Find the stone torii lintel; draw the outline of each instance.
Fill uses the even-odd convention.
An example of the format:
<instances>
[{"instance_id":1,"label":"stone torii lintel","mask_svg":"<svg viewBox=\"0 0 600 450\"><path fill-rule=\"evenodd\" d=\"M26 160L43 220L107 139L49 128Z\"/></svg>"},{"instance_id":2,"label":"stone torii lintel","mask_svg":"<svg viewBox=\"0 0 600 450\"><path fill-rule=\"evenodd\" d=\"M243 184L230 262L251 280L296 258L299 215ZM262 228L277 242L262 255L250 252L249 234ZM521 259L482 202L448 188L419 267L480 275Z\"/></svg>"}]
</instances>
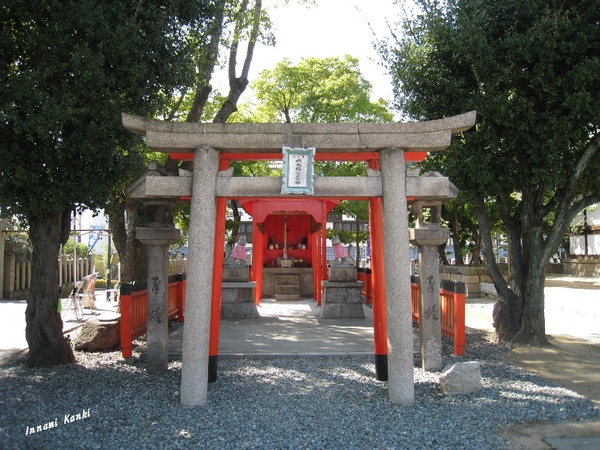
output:
<instances>
[{"instance_id":1,"label":"stone torii lintel","mask_svg":"<svg viewBox=\"0 0 600 450\"><path fill-rule=\"evenodd\" d=\"M252 152L273 153L280 152L283 146L306 147L315 147L318 152L359 152L367 150L376 151L393 148L409 151L440 151L450 146L451 135L470 129L475 123L476 115L475 110L467 113L431 121L404 123L364 123L286 124L281 123L261 124L252 123L234 124L168 122L122 113L122 122L125 128L135 133L145 135L147 146L156 151L175 153L193 153L196 148L211 147L223 153L240 152Z\"/></svg>"},{"instance_id":2,"label":"stone torii lintel","mask_svg":"<svg viewBox=\"0 0 600 450\"><path fill-rule=\"evenodd\" d=\"M129 186L126 193L129 198L145 199L152 198L179 198L192 196L192 176L161 176L161 172L157 170L150 170ZM380 175L366 177L315 177L314 184L314 197L347 198L350 191L355 198L361 197L368 198L382 196L382 184ZM281 192L281 177L242 177L220 176L216 180L216 196L227 198L286 197ZM439 176L430 176L426 174L422 176L406 176L406 194L409 198L414 199L437 201L446 201L456 197L457 191L447 177Z\"/></svg>"}]
</instances>

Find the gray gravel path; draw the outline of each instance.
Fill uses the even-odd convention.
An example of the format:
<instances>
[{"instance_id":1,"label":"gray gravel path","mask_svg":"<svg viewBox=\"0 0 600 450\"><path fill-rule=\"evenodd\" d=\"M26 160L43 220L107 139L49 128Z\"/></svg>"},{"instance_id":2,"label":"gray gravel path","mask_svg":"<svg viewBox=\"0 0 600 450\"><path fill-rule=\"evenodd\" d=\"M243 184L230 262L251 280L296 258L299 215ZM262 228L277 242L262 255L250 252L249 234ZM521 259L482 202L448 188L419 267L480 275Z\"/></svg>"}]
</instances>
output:
<instances>
[{"instance_id":1,"label":"gray gravel path","mask_svg":"<svg viewBox=\"0 0 600 450\"><path fill-rule=\"evenodd\" d=\"M534 423L554 423L564 420L587 420L600 418L600 411L588 400L504 361L503 351L481 340L479 332L469 331L467 355L461 358L445 357L445 362L480 360L484 388L477 393L458 397L445 397L439 393L439 374L421 372L415 359L415 404L409 408L388 403L386 383L375 381L372 358L283 358L250 360L224 359L219 362L219 381L209 387L209 402L203 406L189 409L179 406L180 362L171 362L167 373L157 376L147 375L143 362L133 365L118 364L120 353L77 354L78 364L48 369L26 370L18 357L0 369L0 448L73 449L78 448L169 449L174 448L219 449L491 449L510 448L510 443L499 436L500 431L515 424ZM55 427L29 434L30 427L53 423Z\"/></svg>"}]
</instances>

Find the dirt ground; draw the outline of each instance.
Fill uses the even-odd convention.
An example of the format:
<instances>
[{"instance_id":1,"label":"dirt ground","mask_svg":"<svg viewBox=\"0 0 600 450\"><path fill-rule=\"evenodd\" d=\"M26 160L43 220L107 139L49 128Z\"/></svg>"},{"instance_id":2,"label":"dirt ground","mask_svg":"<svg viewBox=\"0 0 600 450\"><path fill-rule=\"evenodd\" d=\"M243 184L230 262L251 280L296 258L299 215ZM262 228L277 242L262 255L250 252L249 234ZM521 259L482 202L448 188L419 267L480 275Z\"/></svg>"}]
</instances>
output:
<instances>
[{"instance_id":1,"label":"dirt ground","mask_svg":"<svg viewBox=\"0 0 600 450\"><path fill-rule=\"evenodd\" d=\"M509 358L516 364L527 370L537 373L556 384L578 393L590 399L600 408L600 346L583 342L570 336L548 336L551 346L547 348L531 347L524 347L513 349ZM593 422L566 422L556 425L532 425L507 430L506 434L515 444L515 448L532 450L556 448L547 443L544 439L555 437L570 438L594 437L596 443L600 437L600 421ZM583 447L580 443L571 448L598 449L597 444Z\"/></svg>"},{"instance_id":2,"label":"dirt ground","mask_svg":"<svg viewBox=\"0 0 600 450\"><path fill-rule=\"evenodd\" d=\"M559 385L574 391L593 400L600 408L600 346L586 343L569 336L548 336L552 347L546 348L538 348L526 347L513 349L511 356L513 362L530 371L535 372Z\"/></svg>"},{"instance_id":3,"label":"dirt ground","mask_svg":"<svg viewBox=\"0 0 600 450\"><path fill-rule=\"evenodd\" d=\"M546 282L546 330L550 346L546 348L532 347L514 348L509 354L508 358L525 369L538 374L558 385L578 393L590 399L600 408L600 325L598 321L600 293L600 279L548 278ZM561 449L573 449L600 450L600 420L593 422L565 422L555 425L542 425L533 423L526 426L506 430L505 435L515 443L513 448L531 450L556 448ZM490 298L467 299L466 312L466 325L487 333L490 340L493 336L491 314L495 300ZM559 444L551 438L563 438ZM569 439L579 437L579 441ZM554 442L554 446L547 441Z\"/></svg>"}]
</instances>

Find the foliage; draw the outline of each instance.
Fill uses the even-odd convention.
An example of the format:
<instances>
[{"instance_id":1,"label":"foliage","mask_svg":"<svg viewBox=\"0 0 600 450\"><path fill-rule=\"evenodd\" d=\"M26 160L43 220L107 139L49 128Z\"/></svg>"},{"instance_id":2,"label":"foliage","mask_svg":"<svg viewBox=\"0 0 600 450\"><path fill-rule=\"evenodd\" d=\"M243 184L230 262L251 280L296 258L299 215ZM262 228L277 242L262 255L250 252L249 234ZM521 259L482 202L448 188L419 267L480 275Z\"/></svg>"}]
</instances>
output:
<instances>
[{"instance_id":1,"label":"foliage","mask_svg":"<svg viewBox=\"0 0 600 450\"><path fill-rule=\"evenodd\" d=\"M360 73L357 59L347 55L342 59L333 57L327 58L303 58L295 67L288 58L280 62L271 70L264 70L252 84L256 99L256 106L250 109L250 116L265 122L283 121L288 123L297 122L313 123L366 122L388 122L393 119L384 100L380 99L374 102L370 100L372 86ZM242 115L239 121L249 121L247 113Z\"/></svg>"},{"instance_id":2,"label":"foliage","mask_svg":"<svg viewBox=\"0 0 600 450\"><path fill-rule=\"evenodd\" d=\"M270 70L264 70L252 84L255 98L240 107L240 111L232 116L230 120L245 122L303 122L307 123L372 122L390 122L393 118L382 98L372 103L370 97L372 86L362 75L359 69L357 59L347 55L343 59L335 58L303 58L297 65L293 65L289 59L285 59ZM347 162L325 161L315 163L315 176L365 176L365 162ZM335 212L360 219L368 219L368 201L344 201L336 208ZM361 243L366 241L368 233L350 232L335 230L343 242ZM270 166L259 161L258 165L268 170Z\"/></svg>"},{"instance_id":3,"label":"foliage","mask_svg":"<svg viewBox=\"0 0 600 450\"><path fill-rule=\"evenodd\" d=\"M476 209L486 260L494 282L502 298L497 324L498 338L522 343L545 343L543 296L544 270L574 216L585 206L600 201L600 179L595 175L600 165L600 104L595 100L600 84L600 33L598 27L600 4L592 0L574 0L569 2L468 0L448 0L444 2L421 0L422 14L406 22L391 44L381 50L393 76L397 105L407 115L417 120L432 119L477 109L478 118L476 131L466 133L447 150L431 156L428 167L438 170L450 177ZM491 243L492 223L485 207L494 203L508 236L510 251L510 289L495 266Z\"/></svg>"},{"instance_id":4,"label":"foliage","mask_svg":"<svg viewBox=\"0 0 600 450\"><path fill-rule=\"evenodd\" d=\"M62 254L72 257L74 252L74 244L75 242L73 238L69 238L67 242L63 245L62 250ZM77 258L85 258L88 254L88 246L80 242L76 242L76 252Z\"/></svg>"},{"instance_id":5,"label":"foliage","mask_svg":"<svg viewBox=\"0 0 600 450\"><path fill-rule=\"evenodd\" d=\"M56 308L58 281L56 260L60 244L68 237L70 212L77 207L95 209L105 205L110 191L132 167L127 156L137 138L121 126L122 111L152 117L160 107L163 93L172 93L187 85L194 74L194 64L190 59L188 29L201 30L212 2L151 0L143 3L135 2L77 0L42 0L33 2L16 0L0 3L1 32L0 91L0 206L4 212L27 221L33 246L32 281L26 313L26 335L29 346L27 366L47 366L72 362L74 356L62 333L62 322Z\"/></svg>"},{"instance_id":6,"label":"foliage","mask_svg":"<svg viewBox=\"0 0 600 450\"><path fill-rule=\"evenodd\" d=\"M92 208L103 206L108 190L127 169L122 149L131 146L134 136L120 125L122 111L151 116L158 106L161 92L172 91L186 82L193 68L184 57L187 43L181 31L185 24L200 28L201 2L147 2L143 7L130 2L58 1L49 0L32 2L18 1L4 3L2 7L3 26L0 95L0 135L2 143L0 154L3 163L0 169L0 204L14 213L26 216L39 215L80 205Z\"/></svg>"}]
</instances>

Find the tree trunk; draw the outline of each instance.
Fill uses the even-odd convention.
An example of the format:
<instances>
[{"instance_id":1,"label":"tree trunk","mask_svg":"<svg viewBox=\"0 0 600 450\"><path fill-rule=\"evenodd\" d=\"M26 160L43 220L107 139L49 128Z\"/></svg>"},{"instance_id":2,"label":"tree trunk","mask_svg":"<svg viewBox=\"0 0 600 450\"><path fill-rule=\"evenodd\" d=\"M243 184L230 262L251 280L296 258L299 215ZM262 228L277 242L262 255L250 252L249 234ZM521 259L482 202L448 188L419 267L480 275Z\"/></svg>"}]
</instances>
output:
<instances>
[{"instance_id":1,"label":"tree trunk","mask_svg":"<svg viewBox=\"0 0 600 450\"><path fill-rule=\"evenodd\" d=\"M496 332L496 340L502 342L510 342L519 329L521 314L520 304L521 300L518 295L520 291L519 287L511 289L502 275L493 256L493 245L491 237L491 227L486 212L484 201L483 197L478 197L476 210L479 224L483 250L489 272L499 297L499 301L494 305L493 316L493 321ZM509 237L509 243L512 242L511 238L519 230L507 225L507 233ZM509 263L519 265L520 258L515 258ZM520 277L511 278L511 288L513 282L520 282Z\"/></svg>"},{"instance_id":2,"label":"tree trunk","mask_svg":"<svg viewBox=\"0 0 600 450\"><path fill-rule=\"evenodd\" d=\"M544 244L542 240L538 235L532 239L528 239L528 256L526 272L527 276L521 279L522 285L520 291L523 292L520 304L522 304L519 330L514 336L512 340L512 344L517 345L531 345L544 346L549 344L546 337L545 330L544 297L545 271L547 264L543 259L544 249Z\"/></svg>"},{"instance_id":3,"label":"tree trunk","mask_svg":"<svg viewBox=\"0 0 600 450\"><path fill-rule=\"evenodd\" d=\"M145 280L147 271L147 262L146 251L144 247L135 237L135 228L142 225L142 202L133 200L128 200L123 204L118 205L119 207L111 208L109 215L109 225L111 229L114 244L120 259L121 265L121 281L126 283L137 282ZM127 224L125 220L125 213L127 216Z\"/></svg>"},{"instance_id":4,"label":"tree trunk","mask_svg":"<svg viewBox=\"0 0 600 450\"><path fill-rule=\"evenodd\" d=\"M446 244L437 246L438 251L438 255L440 259L442 265L449 265L449 263L445 250L445 245Z\"/></svg>"},{"instance_id":5,"label":"tree trunk","mask_svg":"<svg viewBox=\"0 0 600 450\"><path fill-rule=\"evenodd\" d=\"M226 123L228 119L231 115L237 111L237 103L248 84L248 79L237 79L234 81L230 81L230 90L227 98L222 105L218 112L213 121L215 123Z\"/></svg>"},{"instance_id":6,"label":"tree trunk","mask_svg":"<svg viewBox=\"0 0 600 450\"><path fill-rule=\"evenodd\" d=\"M459 226L458 211L455 207L452 222L451 235L452 239L455 258L455 265L464 265L464 260L463 260L461 244L461 239L459 233Z\"/></svg>"},{"instance_id":7,"label":"tree trunk","mask_svg":"<svg viewBox=\"0 0 600 450\"><path fill-rule=\"evenodd\" d=\"M70 210L41 217L29 217L30 237L33 246L32 271L36 275L32 280L27 300L26 317L26 337L29 348L26 364L29 367L50 367L55 365L73 363L75 359L72 348L63 335L63 323L58 309L59 293L58 265L59 246L67 241L70 222ZM55 261L54 265L48 262Z\"/></svg>"}]
</instances>

